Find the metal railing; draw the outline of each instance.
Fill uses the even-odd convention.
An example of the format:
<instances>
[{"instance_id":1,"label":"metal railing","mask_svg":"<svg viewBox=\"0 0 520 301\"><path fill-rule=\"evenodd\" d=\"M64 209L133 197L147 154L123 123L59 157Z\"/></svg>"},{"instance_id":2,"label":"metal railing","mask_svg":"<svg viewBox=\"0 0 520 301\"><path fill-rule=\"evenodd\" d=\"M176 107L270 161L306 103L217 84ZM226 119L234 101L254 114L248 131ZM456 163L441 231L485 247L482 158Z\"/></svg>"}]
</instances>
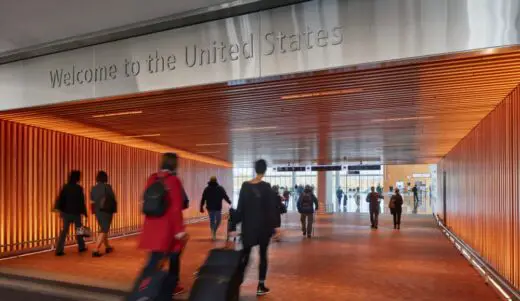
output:
<instances>
[{"instance_id":1,"label":"metal railing","mask_svg":"<svg viewBox=\"0 0 520 301\"><path fill-rule=\"evenodd\" d=\"M490 284L504 300L511 301L520 301L520 295L519 291L496 271L474 250L445 226L442 219L437 215L433 215L442 231L458 250L479 273L485 280L488 285Z\"/></svg>"},{"instance_id":2,"label":"metal railing","mask_svg":"<svg viewBox=\"0 0 520 301\"><path fill-rule=\"evenodd\" d=\"M51 237L45 239L26 241L16 243L0 245L0 250L11 249L14 247L19 247L21 248L9 251L0 252L0 261L17 258L40 253L50 252L55 250L57 237ZM118 239L139 234L141 231L140 227L132 226L130 227L125 227L112 229L109 234L109 239ZM185 219L185 224L193 224L202 222L208 220L208 216L200 216L196 217ZM77 244L77 243L73 235L69 233L66 242L66 246L72 246ZM94 242L98 233L94 232L92 236L85 240L86 244L90 244ZM223 214L223 218L227 220L227 214Z\"/></svg>"}]
</instances>

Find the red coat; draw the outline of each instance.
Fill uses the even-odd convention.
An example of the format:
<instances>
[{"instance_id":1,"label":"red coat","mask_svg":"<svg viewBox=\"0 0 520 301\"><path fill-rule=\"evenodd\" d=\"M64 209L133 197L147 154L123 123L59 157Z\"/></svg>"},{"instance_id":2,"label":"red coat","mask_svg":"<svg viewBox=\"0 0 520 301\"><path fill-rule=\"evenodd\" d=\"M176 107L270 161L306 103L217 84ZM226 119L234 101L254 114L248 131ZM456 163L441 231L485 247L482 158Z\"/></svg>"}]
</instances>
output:
<instances>
[{"instance_id":1,"label":"red coat","mask_svg":"<svg viewBox=\"0 0 520 301\"><path fill-rule=\"evenodd\" d=\"M165 177L164 184L168 190L169 196L168 200L169 202L167 209L164 215L160 217L145 217L141 239L139 247L150 251L159 252L180 252L183 247L183 242L174 238L176 235L185 231L182 212L183 208L184 197L182 184L178 177L165 171L160 172L152 175L148 180L146 186L147 188L157 180L158 176Z\"/></svg>"}]
</instances>

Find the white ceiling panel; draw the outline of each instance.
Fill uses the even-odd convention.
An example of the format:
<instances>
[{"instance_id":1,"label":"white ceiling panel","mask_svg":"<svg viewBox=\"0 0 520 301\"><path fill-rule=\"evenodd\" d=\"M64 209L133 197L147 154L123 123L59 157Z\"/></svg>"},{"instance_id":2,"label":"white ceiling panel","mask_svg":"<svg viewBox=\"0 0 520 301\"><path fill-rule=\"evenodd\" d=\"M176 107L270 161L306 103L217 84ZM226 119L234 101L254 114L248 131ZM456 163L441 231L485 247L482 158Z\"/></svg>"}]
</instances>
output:
<instances>
[{"instance_id":1,"label":"white ceiling panel","mask_svg":"<svg viewBox=\"0 0 520 301\"><path fill-rule=\"evenodd\" d=\"M150 1L136 0L43 0L0 0L0 54L55 41L119 27L182 13L228 2L230 0L154 0Z\"/></svg>"}]
</instances>

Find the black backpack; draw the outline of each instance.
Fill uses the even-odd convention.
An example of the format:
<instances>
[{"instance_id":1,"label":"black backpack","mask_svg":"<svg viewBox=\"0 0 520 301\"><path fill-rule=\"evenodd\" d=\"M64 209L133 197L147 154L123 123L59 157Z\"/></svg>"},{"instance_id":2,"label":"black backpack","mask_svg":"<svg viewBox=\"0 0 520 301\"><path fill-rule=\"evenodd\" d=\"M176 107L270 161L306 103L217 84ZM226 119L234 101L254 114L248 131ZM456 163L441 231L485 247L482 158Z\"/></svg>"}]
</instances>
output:
<instances>
[{"instance_id":1,"label":"black backpack","mask_svg":"<svg viewBox=\"0 0 520 301\"><path fill-rule=\"evenodd\" d=\"M168 205L168 191L164 183L164 178L158 178L154 183L147 188L144 194L144 199L142 211L145 216L152 217L159 217L164 215L167 209Z\"/></svg>"},{"instance_id":2,"label":"black backpack","mask_svg":"<svg viewBox=\"0 0 520 301\"><path fill-rule=\"evenodd\" d=\"M310 213L313 211L314 207L313 208L314 202L313 204L312 194L310 193L305 192L302 197L302 200L300 205L302 213Z\"/></svg>"}]
</instances>

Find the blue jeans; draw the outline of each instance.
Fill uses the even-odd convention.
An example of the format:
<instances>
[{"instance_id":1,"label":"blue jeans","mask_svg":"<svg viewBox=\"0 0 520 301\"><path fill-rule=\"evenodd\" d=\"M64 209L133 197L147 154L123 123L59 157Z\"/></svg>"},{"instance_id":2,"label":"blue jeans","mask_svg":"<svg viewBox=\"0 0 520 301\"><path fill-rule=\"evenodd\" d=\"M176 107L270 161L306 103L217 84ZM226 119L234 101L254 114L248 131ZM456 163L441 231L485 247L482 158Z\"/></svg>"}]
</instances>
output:
<instances>
[{"instance_id":1,"label":"blue jeans","mask_svg":"<svg viewBox=\"0 0 520 301\"><path fill-rule=\"evenodd\" d=\"M134 285L134 290L135 292L143 280L152 275L159 268L159 264L166 258L170 259L169 260L168 278L165 281L162 290L158 299L156 300L165 301L171 301L173 294L174 290L178 284L180 271L180 253L171 253L167 254L159 252L151 252L148 261L140 275Z\"/></svg>"},{"instance_id":2,"label":"blue jeans","mask_svg":"<svg viewBox=\"0 0 520 301\"><path fill-rule=\"evenodd\" d=\"M209 211L210 225L211 231L215 234L220 226L222 218L222 214L221 211Z\"/></svg>"}]
</instances>

